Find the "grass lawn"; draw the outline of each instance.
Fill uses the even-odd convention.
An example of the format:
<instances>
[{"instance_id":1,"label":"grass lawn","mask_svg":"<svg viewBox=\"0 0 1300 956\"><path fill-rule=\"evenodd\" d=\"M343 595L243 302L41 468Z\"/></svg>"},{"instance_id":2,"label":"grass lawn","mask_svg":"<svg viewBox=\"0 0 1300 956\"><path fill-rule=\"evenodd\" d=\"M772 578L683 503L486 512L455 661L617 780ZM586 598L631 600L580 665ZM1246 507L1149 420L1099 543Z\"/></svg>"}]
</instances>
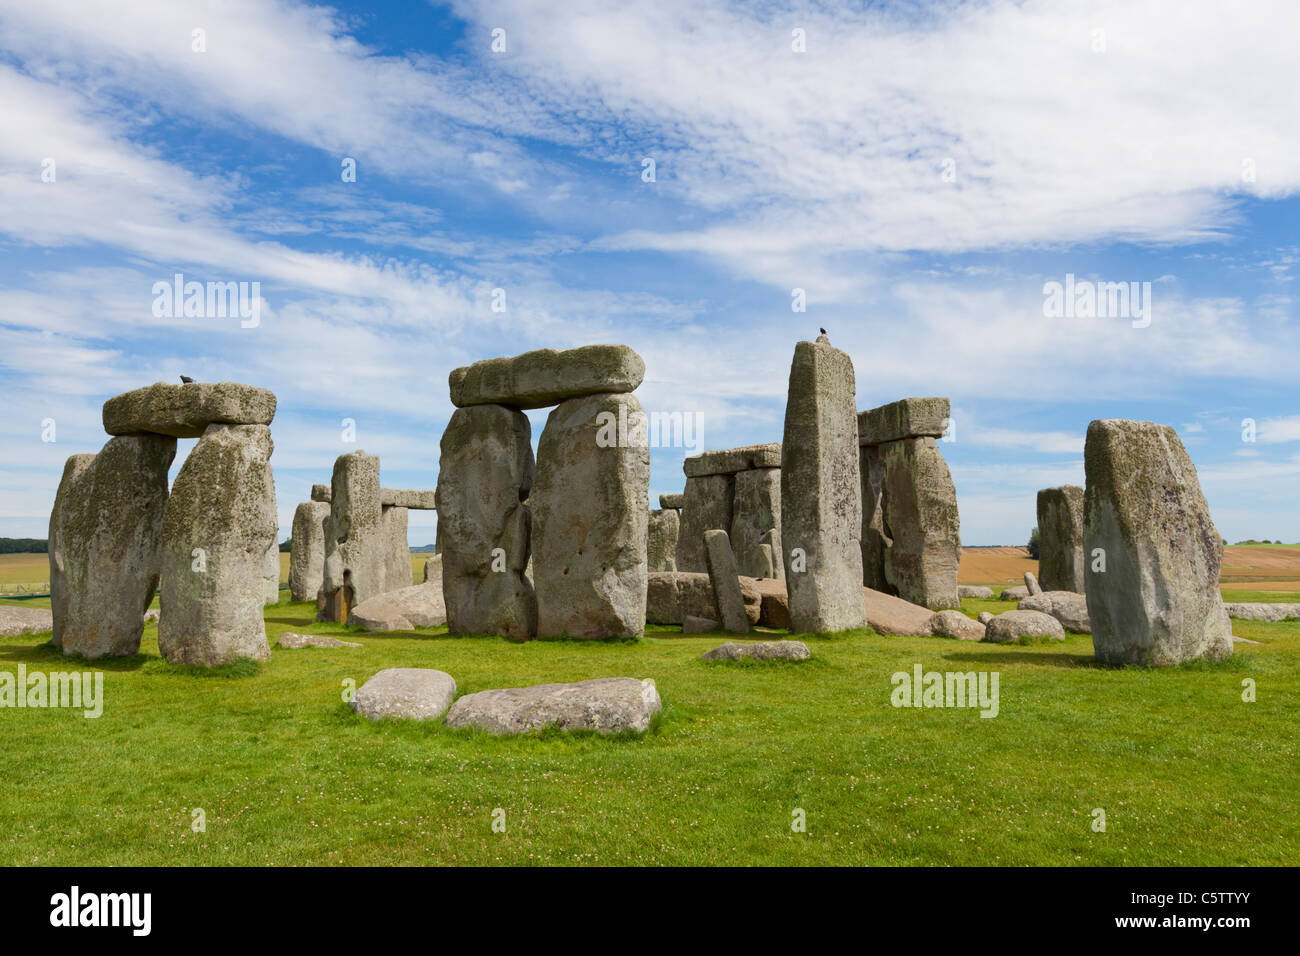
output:
<instances>
[{"instance_id":1,"label":"grass lawn","mask_svg":"<svg viewBox=\"0 0 1300 956\"><path fill-rule=\"evenodd\" d=\"M697 657L722 637L682 637L665 628L629 643L532 642L447 637L445 631L353 636L363 648L280 650L273 643L285 629L344 635L342 626L312 624L312 605L284 603L266 609L272 661L203 673L170 667L159 658L151 624L138 657L95 665L106 673L104 713L95 720L73 710L3 709L0 864L1001 864L1295 864L1300 862L1300 801L1296 800L1300 711L1300 623L1234 622L1236 634L1254 639L1227 662L1170 669L1108 669L1092 666L1090 638L1072 634L1060 645L1005 646L857 633L831 638L804 636L815 658L798 664L705 663ZM639 740L547 734L511 739L447 730L439 724L367 723L341 702L342 684L393 666L430 666L451 672L461 691L618 675L655 678L666 707L659 723ZM987 720L975 709L892 708L890 675L918 663L928 670L999 672L1000 712ZM50 651L46 635L0 639L0 670L65 670L82 666ZM967 601L966 611L1007 609L1006 601ZM1257 681L1258 701L1240 699L1246 677ZM791 832L795 808L806 812L807 833ZM1093 832L1093 808L1105 809L1106 831ZM206 832L191 830L193 808L206 814ZM505 811L506 833L491 829L495 808Z\"/></svg>"}]
</instances>

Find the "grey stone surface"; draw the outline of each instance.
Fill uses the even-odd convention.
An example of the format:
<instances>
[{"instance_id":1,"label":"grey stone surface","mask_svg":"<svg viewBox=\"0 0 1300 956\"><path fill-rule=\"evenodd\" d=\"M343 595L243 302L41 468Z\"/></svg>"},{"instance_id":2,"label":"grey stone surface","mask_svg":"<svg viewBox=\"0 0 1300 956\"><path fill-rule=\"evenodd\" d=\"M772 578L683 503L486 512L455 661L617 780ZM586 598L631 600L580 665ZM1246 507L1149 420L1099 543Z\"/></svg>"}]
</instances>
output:
<instances>
[{"instance_id":1,"label":"grey stone surface","mask_svg":"<svg viewBox=\"0 0 1300 956\"><path fill-rule=\"evenodd\" d=\"M161 654L169 663L196 666L217 666L243 659L267 660L269 652L263 616L267 548L277 539L277 517L270 465L273 443L267 425L210 425L181 467L166 504L162 530L162 572L158 642Z\"/></svg>"},{"instance_id":2,"label":"grey stone surface","mask_svg":"<svg viewBox=\"0 0 1300 956\"><path fill-rule=\"evenodd\" d=\"M315 502L324 503L329 504L332 499L332 488L330 484L317 483L312 485L310 499Z\"/></svg>"},{"instance_id":3,"label":"grey stone surface","mask_svg":"<svg viewBox=\"0 0 1300 956\"><path fill-rule=\"evenodd\" d=\"M978 614L977 619L979 623L986 625L991 621L994 616L990 611L983 611Z\"/></svg>"},{"instance_id":4,"label":"grey stone surface","mask_svg":"<svg viewBox=\"0 0 1300 956\"><path fill-rule=\"evenodd\" d=\"M924 398L906 398L862 412L857 414L858 440L861 445L877 445L899 440L924 437L939 438L945 434L950 413L950 403L947 398L939 397Z\"/></svg>"},{"instance_id":5,"label":"grey stone surface","mask_svg":"<svg viewBox=\"0 0 1300 956\"><path fill-rule=\"evenodd\" d=\"M440 589L442 587L443 573L442 554L434 553L429 556L424 565L422 576L422 581L426 583L431 582L435 582Z\"/></svg>"},{"instance_id":6,"label":"grey stone surface","mask_svg":"<svg viewBox=\"0 0 1300 956\"><path fill-rule=\"evenodd\" d=\"M436 489L421 490L380 488L381 507L397 507L412 510L436 510Z\"/></svg>"},{"instance_id":7,"label":"grey stone surface","mask_svg":"<svg viewBox=\"0 0 1300 956\"><path fill-rule=\"evenodd\" d=\"M861 588L867 621L876 632L883 635L904 635L927 636L932 634L934 612L927 608L913 604L893 595L867 588Z\"/></svg>"},{"instance_id":8,"label":"grey stone surface","mask_svg":"<svg viewBox=\"0 0 1300 956\"><path fill-rule=\"evenodd\" d=\"M1039 490L1037 496L1037 521L1040 534L1039 545L1039 579L1044 590L1084 593L1085 584L1085 568L1083 546L1083 521L1084 489L1078 486L1067 485Z\"/></svg>"},{"instance_id":9,"label":"grey stone surface","mask_svg":"<svg viewBox=\"0 0 1300 956\"><path fill-rule=\"evenodd\" d=\"M1223 544L1211 517L1193 465L1175 431L1168 426L1125 420L1095 420L1089 425L1085 446L1085 493L1084 550L1091 557L1100 548L1105 557L1105 572L1095 571L1090 559L1086 574L1087 603L1096 658L1105 663L1171 665L1195 658L1218 658L1232 653L1231 629L1219 588Z\"/></svg>"},{"instance_id":10,"label":"grey stone surface","mask_svg":"<svg viewBox=\"0 0 1300 956\"><path fill-rule=\"evenodd\" d=\"M448 622L441 580L412 585L372 597L354 606L350 611L348 624L376 632L407 631L417 628L438 627Z\"/></svg>"},{"instance_id":11,"label":"grey stone surface","mask_svg":"<svg viewBox=\"0 0 1300 956\"><path fill-rule=\"evenodd\" d=\"M796 345L790 376L784 429L781 486L782 545L793 630L800 632L834 632L866 625L862 589L861 517L862 509L857 436L854 369L849 356L828 344L801 342ZM791 557L796 548L803 555L797 562Z\"/></svg>"},{"instance_id":12,"label":"grey stone surface","mask_svg":"<svg viewBox=\"0 0 1300 956\"><path fill-rule=\"evenodd\" d=\"M757 623L764 627L790 630L792 624L789 613L788 594L784 580L772 578L756 580L757 588L760 594L760 614Z\"/></svg>"},{"instance_id":13,"label":"grey stone surface","mask_svg":"<svg viewBox=\"0 0 1300 956\"><path fill-rule=\"evenodd\" d=\"M103 405L103 426L110 436L152 432L179 438L200 438L208 426L215 423L230 424L269 425L275 415L277 397L270 391L245 384L227 383L156 384L121 394L110 399Z\"/></svg>"},{"instance_id":14,"label":"grey stone surface","mask_svg":"<svg viewBox=\"0 0 1300 956\"><path fill-rule=\"evenodd\" d=\"M990 599L994 596L991 588L985 586L969 585L958 585L958 598Z\"/></svg>"},{"instance_id":15,"label":"grey stone surface","mask_svg":"<svg viewBox=\"0 0 1300 956\"><path fill-rule=\"evenodd\" d=\"M322 588L325 550L325 541L331 508L327 501L313 500L301 503L296 508L292 526L289 583L292 601L314 601Z\"/></svg>"},{"instance_id":16,"label":"grey stone surface","mask_svg":"<svg viewBox=\"0 0 1300 956\"><path fill-rule=\"evenodd\" d=\"M716 604L709 576L706 572L648 572L647 577L647 622L655 624L681 624L688 615L712 619L717 616ZM761 610L761 593L758 581L748 577L739 577L738 581L745 604L747 621L751 626L759 622Z\"/></svg>"},{"instance_id":17,"label":"grey stone surface","mask_svg":"<svg viewBox=\"0 0 1300 956\"><path fill-rule=\"evenodd\" d=\"M0 605L0 636L8 637L52 631L54 626L51 609L8 606Z\"/></svg>"},{"instance_id":18,"label":"grey stone surface","mask_svg":"<svg viewBox=\"0 0 1300 956\"><path fill-rule=\"evenodd\" d=\"M1030 596L1036 595L1042 592L1042 588L1033 573L1026 571L1024 575L1025 588Z\"/></svg>"},{"instance_id":19,"label":"grey stone surface","mask_svg":"<svg viewBox=\"0 0 1300 956\"><path fill-rule=\"evenodd\" d=\"M1270 622L1277 622L1289 619L1300 618L1300 603L1225 603L1224 607L1230 618Z\"/></svg>"},{"instance_id":20,"label":"grey stone surface","mask_svg":"<svg viewBox=\"0 0 1300 956\"><path fill-rule=\"evenodd\" d=\"M459 407L487 404L498 404L516 408L529 409L555 405L573 398L602 393L631 393L642 383L645 371L644 361L635 351L625 345L592 345L568 350L541 349L516 356L484 360L451 371L449 382L452 403Z\"/></svg>"},{"instance_id":21,"label":"grey stone surface","mask_svg":"<svg viewBox=\"0 0 1300 956\"><path fill-rule=\"evenodd\" d=\"M682 632L688 634L705 633L717 630L720 626L716 620L710 618L692 615L687 615L682 622Z\"/></svg>"},{"instance_id":22,"label":"grey stone surface","mask_svg":"<svg viewBox=\"0 0 1300 956\"><path fill-rule=\"evenodd\" d=\"M642 732L648 729L654 714L662 710L662 703L653 681L630 678L599 678L568 684L553 683L520 688L489 690L462 696L452 707L445 721L447 727L477 727L495 734L517 734L555 726L564 731L587 730L608 733L627 731Z\"/></svg>"},{"instance_id":23,"label":"grey stone surface","mask_svg":"<svg viewBox=\"0 0 1300 956\"><path fill-rule=\"evenodd\" d=\"M632 422L645 416L636 397L626 394L597 394L568 400L551 411L539 441L537 478L530 499L533 511L534 580L538 606L537 636L594 639L642 635L646 619L649 450L644 429L629 431L626 441L604 442L604 424L611 420Z\"/></svg>"},{"instance_id":24,"label":"grey stone surface","mask_svg":"<svg viewBox=\"0 0 1300 956\"><path fill-rule=\"evenodd\" d=\"M1023 639L1044 638L1064 640L1065 636L1062 626L1053 616L1037 611L1016 609L994 616L986 625L986 641L998 643L1015 642Z\"/></svg>"},{"instance_id":25,"label":"grey stone surface","mask_svg":"<svg viewBox=\"0 0 1300 956\"><path fill-rule=\"evenodd\" d=\"M1028 597L1030 593L1028 588L1022 584L1017 586L1007 587L1003 589L998 597L999 600L1010 601L1019 601Z\"/></svg>"},{"instance_id":26,"label":"grey stone surface","mask_svg":"<svg viewBox=\"0 0 1300 956\"><path fill-rule=\"evenodd\" d=\"M744 598L740 588L736 566L727 532L715 529L704 532L706 559L710 581L718 613L717 618L730 633L747 634L749 627Z\"/></svg>"},{"instance_id":27,"label":"grey stone surface","mask_svg":"<svg viewBox=\"0 0 1300 956\"><path fill-rule=\"evenodd\" d=\"M678 511L674 509L652 510L648 514L647 537L647 571L676 571L676 555L679 537L680 517Z\"/></svg>"},{"instance_id":28,"label":"grey stone surface","mask_svg":"<svg viewBox=\"0 0 1300 956\"><path fill-rule=\"evenodd\" d=\"M265 555L263 569L263 595L264 605L269 606L278 603L280 596L280 550L278 541L274 541L268 547Z\"/></svg>"},{"instance_id":29,"label":"grey stone surface","mask_svg":"<svg viewBox=\"0 0 1300 956\"><path fill-rule=\"evenodd\" d=\"M385 546L385 565L384 588L386 592L400 589L411 585L413 577L410 556L408 536L408 511L404 506L382 506L381 521Z\"/></svg>"},{"instance_id":30,"label":"grey stone surface","mask_svg":"<svg viewBox=\"0 0 1300 956\"><path fill-rule=\"evenodd\" d=\"M1085 594L1058 590L1056 591L1041 591L1020 601L1017 609L1039 611L1053 616L1068 630L1080 633L1089 633L1091 629Z\"/></svg>"},{"instance_id":31,"label":"grey stone surface","mask_svg":"<svg viewBox=\"0 0 1300 956\"><path fill-rule=\"evenodd\" d=\"M810 649L802 641L783 640L759 643L743 643L730 642L702 654L701 658L707 660L738 660L747 659L763 661L782 660L805 660L811 657Z\"/></svg>"},{"instance_id":32,"label":"grey stone surface","mask_svg":"<svg viewBox=\"0 0 1300 956\"><path fill-rule=\"evenodd\" d=\"M961 549L959 519L955 488L948 468L933 437L903 439L879 446L880 460L884 471L883 494L884 528L889 541L884 553L885 575L890 590L906 600L935 610L958 607L957 580Z\"/></svg>"},{"instance_id":33,"label":"grey stone surface","mask_svg":"<svg viewBox=\"0 0 1300 956\"><path fill-rule=\"evenodd\" d=\"M666 509L674 509L679 510L683 508L685 499L684 493L679 494L660 494L659 499L661 508Z\"/></svg>"},{"instance_id":34,"label":"grey stone surface","mask_svg":"<svg viewBox=\"0 0 1300 956\"><path fill-rule=\"evenodd\" d=\"M724 450L710 450L697 455L685 458L683 468L687 478L715 474L733 474L751 469L762 468L779 468L781 464L781 443L767 443Z\"/></svg>"},{"instance_id":35,"label":"grey stone surface","mask_svg":"<svg viewBox=\"0 0 1300 956\"><path fill-rule=\"evenodd\" d=\"M729 536L739 572L747 576L784 578L784 565L777 562L781 549L781 472L779 467L764 467L739 472L735 475L732 514ZM762 550L764 544L769 545L769 553L765 556Z\"/></svg>"},{"instance_id":36,"label":"grey stone surface","mask_svg":"<svg viewBox=\"0 0 1300 956\"><path fill-rule=\"evenodd\" d=\"M677 571L704 572L706 567L703 545L704 531L717 529L726 530L730 529L734 494L734 475L719 474L687 478L681 515L676 560Z\"/></svg>"},{"instance_id":37,"label":"grey stone surface","mask_svg":"<svg viewBox=\"0 0 1300 956\"><path fill-rule=\"evenodd\" d=\"M525 502L533 487L535 469L529 420L520 411L499 405L480 405L457 409L442 436L438 497L438 550L442 557L443 585L450 633L490 633L521 641L535 636L537 627L537 600L533 586L523 574L529 561L532 515Z\"/></svg>"},{"instance_id":38,"label":"grey stone surface","mask_svg":"<svg viewBox=\"0 0 1300 956\"><path fill-rule=\"evenodd\" d=\"M885 471L879 447L872 445L864 445L859 448L860 481L862 492L862 522L861 545L863 568L863 585L874 590L893 594L893 589L887 580L886 555L893 542L886 526L883 497L885 480Z\"/></svg>"},{"instance_id":39,"label":"grey stone surface","mask_svg":"<svg viewBox=\"0 0 1300 956\"><path fill-rule=\"evenodd\" d=\"M358 689L351 705L354 711L373 721L387 718L425 720L435 719L445 713L451 705L456 693L456 684L451 675L439 670L427 668L389 668L381 671L370 678Z\"/></svg>"},{"instance_id":40,"label":"grey stone surface","mask_svg":"<svg viewBox=\"0 0 1300 956\"><path fill-rule=\"evenodd\" d=\"M937 636L944 636L964 640L982 641L987 634L984 621L973 620L958 610L948 609L935 613L930 622L931 633Z\"/></svg>"},{"instance_id":41,"label":"grey stone surface","mask_svg":"<svg viewBox=\"0 0 1300 956\"><path fill-rule=\"evenodd\" d=\"M331 510L325 536L325 548L318 620L345 623L353 606L385 591L388 543L384 530L380 497L380 460L359 450L337 457L333 468L331 488Z\"/></svg>"},{"instance_id":42,"label":"grey stone surface","mask_svg":"<svg viewBox=\"0 0 1300 956\"><path fill-rule=\"evenodd\" d=\"M277 641L277 647L292 649L350 647L362 647L361 643L343 641L336 638L319 635L286 632L281 634Z\"/></svg>"},{"instance_id":43,"label":"grey stone surface","mask_svg":"<svg viewBox=\"0 0 1300 956\"><path fill-rule=\"evenodd\" d=\"M52 512L49 549L54 645L91 659L107 656L129 656L138 653L143 627L143 614L152 602L162 568L163 519L168 497L168 471L175 455L176 439L159 435L128 435L111 438L96 456L73 456L67 463ZM256 552L259 585L266 545ZM260 619L262 591L259 586L257 606Z\"/></svg>"}]
</instances>

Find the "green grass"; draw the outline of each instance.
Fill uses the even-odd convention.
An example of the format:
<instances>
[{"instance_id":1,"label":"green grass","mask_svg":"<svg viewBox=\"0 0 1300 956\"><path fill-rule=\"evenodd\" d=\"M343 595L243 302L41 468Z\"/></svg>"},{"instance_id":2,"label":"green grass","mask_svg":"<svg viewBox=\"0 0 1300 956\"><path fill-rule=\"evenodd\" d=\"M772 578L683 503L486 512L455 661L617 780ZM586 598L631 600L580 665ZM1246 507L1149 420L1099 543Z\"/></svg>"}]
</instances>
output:
<instances>
[{"instance_id":1,"label":"green grass","mask_svg":"<svg viewBox=\"0 0 1300 956\"><path fill-rule=\"evenodd\" d=\"M139 657L93 665L105 673L105 713L95 721L68 710L5 709L0 806L0 863L11 864L967 864L1294 864L1300 861L1300 801L1294 799L1300 717L1300 623L1234 622L1237 634L1264 642L1243 648L1227 663L1166 669L1094 667L1089 637L1071 634L1062 644L1015 647L857 633L805 638L815 657L795 665L711 664L697 659L723 636L684 637L656 627L640 642L508 642L494 638L450 638L442 631L371 636L311 621L311 605L282 603L266 609L272 660L208 673L170 667L157 656L155 627L148 626ZM655 678L666 709L646 736L616 739L548 733L513 739L447 730L438 723L371 723L355 716L340 698L344 684L393 666L434 666L454 675L460 691L617 675ZM983 720L975 710L892 708L890 675L917 664L940 671L991 670L1000 673L1000 714ZM0 639L0 670L62 670L88 666L56 655L39 636ZM363 648L279 650L273 641L284 630L351 635ZM966 601L965 610L1006 610L1006 602ZM1256 679L1258 702L1242 703L1241 682ZM790 832L795 808L806 811L807 833ZM191 831L192 809L205 810L206 832ZM1106 810L1106 833L1090 829L1096 807ZM505 810L506 833L492 832L493 809Z\"/></svg>"}]
</instances>

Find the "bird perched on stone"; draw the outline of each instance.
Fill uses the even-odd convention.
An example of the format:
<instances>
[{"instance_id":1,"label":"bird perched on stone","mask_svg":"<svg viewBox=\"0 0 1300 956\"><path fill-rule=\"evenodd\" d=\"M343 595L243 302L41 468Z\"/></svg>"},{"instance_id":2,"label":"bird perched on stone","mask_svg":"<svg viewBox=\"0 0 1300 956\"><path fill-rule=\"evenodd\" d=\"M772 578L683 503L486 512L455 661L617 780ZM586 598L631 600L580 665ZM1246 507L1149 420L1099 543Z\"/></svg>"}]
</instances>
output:
<instances>
[{"instance_id":1,"label":"bird perched on stone","mask_svg":"<svg viewBox=\"0 0 1300 956\"><path fill-rule=\"evenodd\" d=\"M816 340L817 343L829 344L829 339L826 331L824 328L820 328L819 330L821 334L819 336Z\"/></svg>"},{"instance_id":2,"label":"bird perched on stone","mask_svg":"<svg viewBox=\"0 0 1300 956\"><path fill-rule=\"evenodd\" d=\"M181 374L180 379L183 384L187 384L194 383L195 379Z\"/></svg>"}]
</instances>

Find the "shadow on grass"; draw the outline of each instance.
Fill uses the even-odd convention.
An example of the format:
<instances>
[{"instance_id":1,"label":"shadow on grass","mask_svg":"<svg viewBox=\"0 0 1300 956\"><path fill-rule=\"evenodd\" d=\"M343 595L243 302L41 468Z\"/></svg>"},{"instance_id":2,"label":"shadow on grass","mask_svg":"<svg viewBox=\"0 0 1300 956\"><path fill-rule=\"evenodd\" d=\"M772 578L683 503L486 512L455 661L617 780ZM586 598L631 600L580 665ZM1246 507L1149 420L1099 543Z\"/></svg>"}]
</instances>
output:
<instances>
[{"instance_id":1,"label":"shadow on grass","mask_svg":"<svg viewBox=\"0 0 1300 956\"><path fill-rule=\"evenodd\" d=\"M79 654L65 654L48 641L37 645L11 645L0 647L0 660L27 663L56 663L63 667L72 666L88 669L114 672L139 670L152 659L149 655L139 654L123 657L104 657L91 659Z\"/></svg>"},{"instance_id":2,"label":"shadow on grass","mask_svg":"<svg viewBox=\"0 0 1300 956\"><path fill-rule=\"evenodd\" d=\"M250 660L241 660L228 664L210 667L202 667L182 665L173 665L160 658L151 658L146 660L142 670L147 673L201 679L244 679L258 676L263 666L262 662Z\"/></svg>"}]
</instances>

